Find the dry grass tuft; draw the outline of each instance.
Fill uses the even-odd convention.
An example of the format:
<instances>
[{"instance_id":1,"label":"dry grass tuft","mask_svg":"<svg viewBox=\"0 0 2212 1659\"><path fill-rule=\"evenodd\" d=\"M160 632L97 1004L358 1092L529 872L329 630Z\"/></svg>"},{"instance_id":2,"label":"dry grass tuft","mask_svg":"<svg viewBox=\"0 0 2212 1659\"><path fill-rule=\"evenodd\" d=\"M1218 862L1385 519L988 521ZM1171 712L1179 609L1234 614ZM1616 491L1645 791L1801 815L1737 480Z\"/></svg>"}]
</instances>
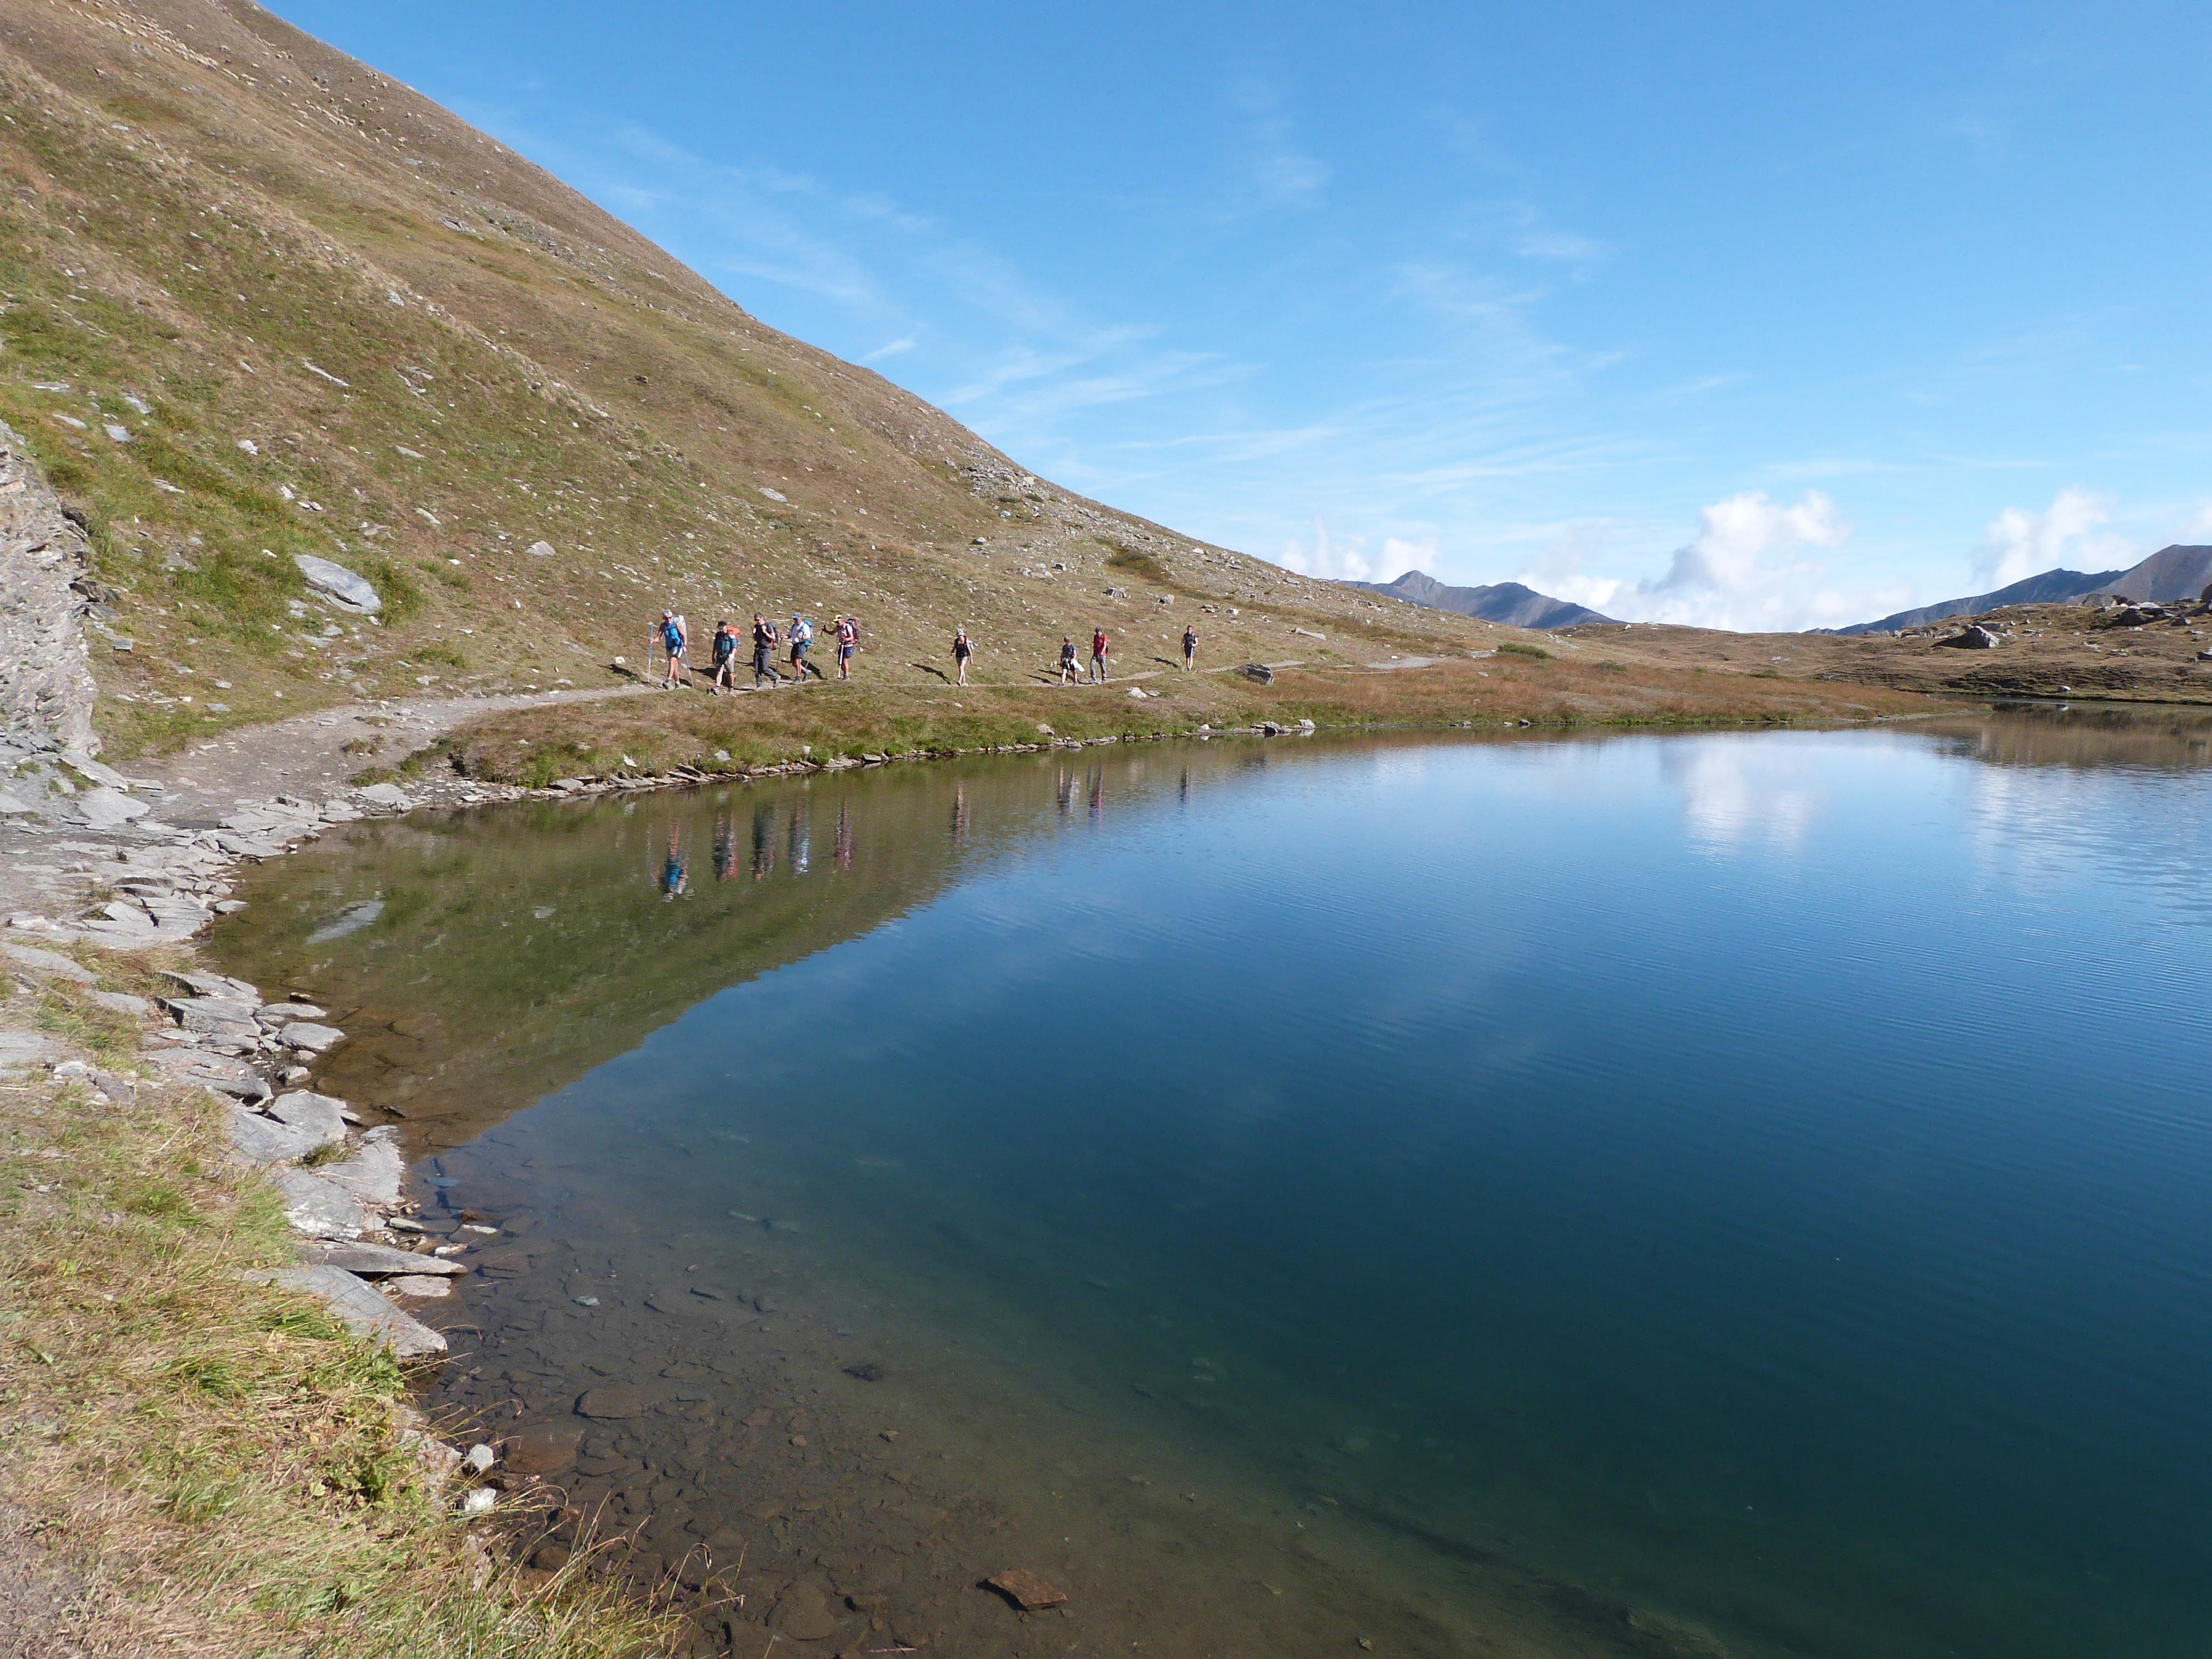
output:
<instances>
[{"instance_id":1,"label":"dry grass tuft","mask_svg":"<svg viewBox=\"0 0 2212 1659\"><path fill-rule=\"evenodd\" d=\"M39 1552L84 1580L69 1635L80 1653L303 1653L375 1656L620 1659L670 1649L671 1618L619 1602L580 1559L570 1570L523 1578L488 1527L475 1540L398 1437L409 1419L404 1378L386 1352L349 1338L313 1303L246 1281L247 1271L295 1260L296 1250L267 1182L225 1165L220 1106L198 1091L146 1090L135 1108L101 1107L82 1088L45 1083L0 1092L0 1139L15 1173L0 1198L0 1553ZM72 1040L96 1025L67 994L44 992L38 1016Z\"/></svg>"}]
</instances>

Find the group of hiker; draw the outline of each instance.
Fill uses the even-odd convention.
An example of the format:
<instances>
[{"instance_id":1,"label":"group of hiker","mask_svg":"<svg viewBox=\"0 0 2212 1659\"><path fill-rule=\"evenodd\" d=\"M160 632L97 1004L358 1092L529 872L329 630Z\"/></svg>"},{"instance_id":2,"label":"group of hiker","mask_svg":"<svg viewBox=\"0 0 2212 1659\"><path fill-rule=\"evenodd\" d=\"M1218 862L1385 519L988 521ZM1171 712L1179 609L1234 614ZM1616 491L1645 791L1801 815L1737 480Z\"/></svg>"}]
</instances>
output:
<instances>
[{"instance_id":1,"label":"group of hiker","mask_svg":"<svg viewBox=\"0 0 2212 1659\"><path fill-rule=\"evenodd\" d=\"M818 680L827 677L809 658L816 631L812 621L803 614L793 616L787 629L757 612L752 618L750 638L754 690L780 683L785 677L801 683L810 672ZM666 661L663 689L677 689L680 668L688 682L690 668L688 627L683 616L665 609L656 633ZM711 641L713 671L710 695L735 692L741 636L730 620L720 621ZM848 679L860 633L856 618L840 614L834 620L838 679ZM779 653L784 653L787 673L778 666Z\"/></svg>"},{"instance_id":2,"label":"group of hiker","mask_svg":"<svg viewBox=\"0 0 2212 1659\"><path fill-rule=\"evenodd\" d=\"M828 678L809 658L815 636L814 623L803 614L795 614L786 629L757 612L752 618L750 638L753 690L781 684L786 678L802 684L808 673L818 680ZM1059 684L1106 684L1112 642L1103 626L1093 629L1087 676L1079 676L1079 655L1073 636L1064 636L1058 660ZM656 632L666 664L662 689L677 690L680 668L688 684L690 672L689 634L684 617L665 609ZM709 689L712 696L735 691L741 635L726 618L718 623L711 644L714 674ZM858 619L841 613L834 619L837 679L848 680L859 639ZM957 629L951 646L957 685L969 684L969 666L976 651L964 625ZM1194 671L1199 637L1194 623L1182 635L1182 665L1186 672Z\"/></svg>"}]
</instances>

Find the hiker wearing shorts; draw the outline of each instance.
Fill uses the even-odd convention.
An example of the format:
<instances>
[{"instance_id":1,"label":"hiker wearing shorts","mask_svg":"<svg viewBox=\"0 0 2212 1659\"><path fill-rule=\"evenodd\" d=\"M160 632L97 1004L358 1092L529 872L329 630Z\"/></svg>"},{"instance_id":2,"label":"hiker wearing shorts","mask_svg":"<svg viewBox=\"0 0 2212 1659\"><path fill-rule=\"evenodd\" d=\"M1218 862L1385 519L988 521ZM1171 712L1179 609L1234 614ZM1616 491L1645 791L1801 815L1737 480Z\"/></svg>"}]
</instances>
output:
<instances>
[{"instance_id":1,"label":"hiker wearing shorts","mask_svg":"<svg viewBox=\"0 0 2212 1659\"><path fill-rule=\"evenodd\" d=\"M1187 673L1194 670L1194 661L1198 643L1198 638L1194 623L1187 625L1182 636L1183 665Z\"/></svg>"},{"instance_id":2,"label":"hiker wearing shorts","mask_svg":"<svg viewBox=\"0 0 2212 1659\"><path fill-rule=\"evenodd\" d=\"M957 684L963 685L968 684L969 663L973 653L973 646L963 628L956 632L951 648L957 668Z\"/></svg>"},{"instance_id":3,"label":"hiker wearing shorts","mask_svg":"<svg viewBox=\"0 0 2212 1659\"><path fill-rule=\"evenodd\" d=\"M760 689L764 679L772 684L778 678L772 658L777 641L776 629L757 612L753 620L752 639L755 690Z\"/></svg>"},{"instance_id":4,"label":"hiker wearing shorts","mask_svg":"<svg viewBox=\"0 0 2212 1659\"><path fill-rule=\"evenodd\" d=\"M806 659L813 637L812 625L802 616L793 615L788 632L789 660L794 679L803 684L809 667Z\"/></svg>"},{"instance_id":5,"label":"hiker wearing shorts","mask_svg":"<svg viewBox=\"0 0 2212 1659\"><path fill-rule=\"evenodd\" d=\"M1095 629L1091 647L1091 654L1089 677L1091 683L1104 684L1108 678L1107 668L1110 643L1108 635L1103 628Z\"/></svg>"},{"instance_id":6,"label":"hiker wearing shorts","mask_svg":"<svg viewBox=\"0 0 2212 1659\"><path fill-rule=\"evenodd\" d=\"M857 623L855 619L848 616L839 616L836 624L836 653L840 680L849 679L849 665L857 644Z\"/></svg>"},{"instance_id":7,"label":"hiker wearing shorts","mask_svg":"<svg viewBox=\"0 0 2212 1659\"><path fill-rule=\"evenodd\" d=\"M719 623L712 641L714 678L710 686L710 694L718 696L734 690L733 676L735 655L738 642L733 629L726 618Z\"/></svg>"},{"instance_id":8,"label":"hiker wearing shorts","mask_svg":"<svg viewBox=\"0 0 2212 1659\"><path fill-rule=\"evenodd\" d=\"M675 689L678 666L685 653L688 640L683 618L672 611L665 611L659 629L660 640L667 658L667 667L663 684L665 689Z\"/></svg>"},{"instance_id":9,"label":"hiker wearing shorts","mask_svg":"<svg viewBox=\"0 0 2212 1659\"><path fill-rule=\"evenodd\" d=\"M1078 653L1071 636L1064 636L1060 656L1060 684L1063 685L1077 683L1079 678Z\"/></svg>"}]
</instances>

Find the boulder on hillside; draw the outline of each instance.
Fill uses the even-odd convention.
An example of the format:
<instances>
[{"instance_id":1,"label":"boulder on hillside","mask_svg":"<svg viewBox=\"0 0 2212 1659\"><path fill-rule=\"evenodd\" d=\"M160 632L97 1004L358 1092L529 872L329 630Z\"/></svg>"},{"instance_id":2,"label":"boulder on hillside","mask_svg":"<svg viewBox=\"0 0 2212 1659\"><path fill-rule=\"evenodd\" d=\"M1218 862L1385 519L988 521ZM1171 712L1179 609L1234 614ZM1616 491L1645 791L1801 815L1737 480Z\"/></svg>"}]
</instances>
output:
<instances>
[{"instance_id":1,"label":"boulder on hillside","mask_svg":"<svg viewBox=\"0 0 2212 1659\"><path fill-rule=\"evenodd\" d=\"M343 608L359 614L374 614L381 610L381 601L374 588L362 577L336 562L309 555L295 554L295 563L307 583Z\"/></svg>"},{"instance_id":2,"label":"boulder on hillside","mask_svg":"<svg viewBox=\"0 0 2212 1659\"><path fill-rule=\"evenodd\" d=\"M1969 625L1960 633L1936 641L1938 647L1972 649L1995 648L2002 642L2000 635L1980 625Z\"/></svg>"}]
</instances>

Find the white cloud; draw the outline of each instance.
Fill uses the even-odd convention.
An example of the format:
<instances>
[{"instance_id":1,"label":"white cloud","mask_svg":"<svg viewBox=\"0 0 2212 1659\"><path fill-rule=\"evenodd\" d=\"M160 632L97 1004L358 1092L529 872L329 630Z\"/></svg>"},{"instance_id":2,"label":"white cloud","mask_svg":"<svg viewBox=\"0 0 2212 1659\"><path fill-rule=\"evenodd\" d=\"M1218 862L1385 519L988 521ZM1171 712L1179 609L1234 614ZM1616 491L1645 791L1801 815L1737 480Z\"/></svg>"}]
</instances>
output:
<instances>
[{"instance_id":1,"label":"white cloud","mask_svg":"<svg viewBox=\"0 0 2212 1659\"><path fill-rule=\"evenodd\" d=\"M1314 520L1314 540L1310 544L1293 538L1285 542L1278 562L1299 574L1340 580L1375 580L1374 568L1366 556L1365 538L1339 539L1332 536L1324 520L1317 516ZM1408 545L1392 538L1385 543L1385 550Z\"/></svg>"},{"instance_id":2,"label":"white cloud","mask_svg":"<svg viewBox=\"0 0 2212 1659\"><path fill-rule=\"evenodd\" d=\"M1664 574L1637 582L1583 569L1585 553L1566 546L1546 559L1535 583L1556 596L1590 605L1620 618L1745 631L1777 632L1850 623L1897 608L1911 598L1906 588L1844 589L1832 585L1819 553L1843 548L1853 531L1836 503L1821 491L1808 489L1795 503L1775 501L1762 490L1746 490L1702 508L1697 534L1674 550Z\"/></svg>"},{"instance_id":3,"label":"white cloud","mask_svg":"<svg viewBox=\"0 0 2212 1659\"><path fill-rule=\"evenodd\" d=\"M887 343L864 356L859 361L865 365L869 365L903 353L913 349L918 342L914 335L908 335Z\"/></svg>"},{"instance_id":4,"label":"white cloud","mask_svg":"<svg viewBox=\"0 0 2212 1659\"><path fill-rule=\"evenodd\" d=\"M1976 584L1993 590L2057 567L2088 571L2132 565L2137 557L2126 539L2106 529L2118 503L2109 493L2069 488L2059 491L2048 509L2039 514L2008 506L1990 524L1972 562Z\"/></svg>"}]
</instances>

